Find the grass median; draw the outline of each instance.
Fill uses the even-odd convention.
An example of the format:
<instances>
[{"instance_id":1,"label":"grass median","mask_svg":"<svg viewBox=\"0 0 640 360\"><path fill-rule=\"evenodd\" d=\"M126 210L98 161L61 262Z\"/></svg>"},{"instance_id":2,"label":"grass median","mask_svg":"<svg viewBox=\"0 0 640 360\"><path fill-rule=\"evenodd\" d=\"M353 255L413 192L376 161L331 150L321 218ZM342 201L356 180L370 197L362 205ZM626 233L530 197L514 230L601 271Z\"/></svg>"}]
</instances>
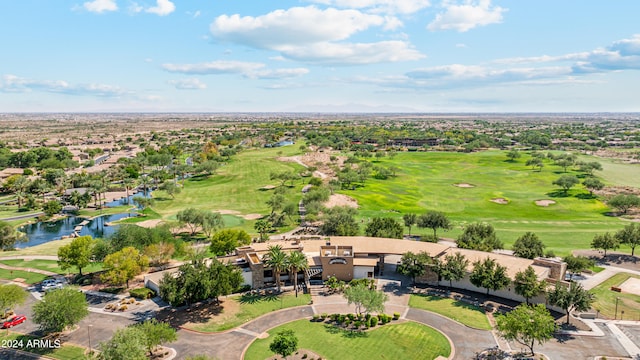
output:
<instances>
[{"instance_id":1,"label":"grass median","mask_svg":"<svg viewBox=\"0 0 640 360\"><path fill-rule=\"evenodd\" d=\"M324 359L358 360L363 359L410 359L433 360L439 356L448 357L451 352L451 348L447 338L435 329L427 326L411 322L396 324L379 325L378 327L365 332L354 332L337 328L332 325L304 320L299 320L275 328L269 331L270 337L254 341L248 349L244 358L248 360L263 360L274 355L269 349L269 345L273 339L272 336L283 330L292 329L298 339L298 348L310 350L319 355Z\"/></svg>"},{"instance_id":2,"label":"grass median","mask_svg":"<svg viewBox=\"0 0 640 360\"><path fill-rule=\"evenodd\" d=\"M473 328L484 330L491 330L491 326L483 309L465 302L448 298L444 298L431 295L417 294L410 295L409 307L430 311L439 314Z\"/></svg>"},{"instance_id":3,"label":"grass median","mask_svg":"<svg viewBox=\"0 0 640 360\"><path fill-rule=\"evenodd\" d=\"M188 323L182 326L186 328L203 332L219 332L234 328L265 314L282 309L304 305L308 305L311 299L310 295L306 294L299 294L297 298L291 292L278 295L268 295L246 294L242 296L235 296L224 299L222 307L207 319L203 319L204 323Z\"/></svg>"}]
</instances>

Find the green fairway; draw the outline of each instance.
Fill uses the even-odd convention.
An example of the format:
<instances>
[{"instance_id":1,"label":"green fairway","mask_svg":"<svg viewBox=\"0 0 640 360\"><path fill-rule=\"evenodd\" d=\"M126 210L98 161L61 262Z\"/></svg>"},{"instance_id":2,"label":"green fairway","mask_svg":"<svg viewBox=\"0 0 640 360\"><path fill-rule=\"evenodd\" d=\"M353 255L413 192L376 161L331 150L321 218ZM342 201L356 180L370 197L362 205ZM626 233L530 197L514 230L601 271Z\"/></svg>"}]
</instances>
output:
<instances>
[{"instance_id":1,"label":"green fairway","mask_svg":"<svg viewBox=\"0 0 640 360\"><path fill-rule=\"evenodd\" d=\"M0 264L3 264L14 267L29 268L44 270L54 272L60 274L74 273L78 273L77 268L73 267L66 270L62 270L58 265L57 261L51 260L30 260L12 259L10 260L0 260ZM83 274L89 273L102 270L102 263L92 263L83 269Z\"/></svg>"},{"instance_id":2,"label":"green fairway","mask_svg":"<svg viewBox=\"0 0 640 360\"><path fill-rule=\"evenodd\" d=\"M491 326L483 310L478 307L461 301L448 298L443 298L435 296L416 294L412 294L410 298L409 305L411 307L429 311L439 314L452 319L470 327L485 330L491 330Z\"/></svg>"},{"instance_id":3,"label":"green fairway","mask_svg":"<svg viewBox=\"0 0 640 360\"><path fill-rule=\"evenodd\" d=\"M571 249L588 248L594 234L621 229L625 224L619 219L605 215L610 209L598 199L590 197L588 191L580 184L565 194L552 182L564 174L561 168L547 161L541 172L525 165L528 154L514 162L507 162L504 151L486 151L474 153L432 152L410 152L400 153L392 159L385 158L376 164L384 166L394 166L399 169L397 177L386 180L367 179L365 187L341 192L358 200L361 216L365 219L375 216L392 216L400 219L403 213L422 213L428 210L444 211L454 221L454 230L447 232L439 232L440 236L455 238L466 223L479 221L493 224L500 238L509 246L520 236L528 231L535 232L548 247L561 255L568 254ZM552 200L556 203L546 207L536 205L535 200ZM411 233L429 234L430 230L414 228ZM497 198L507 199L508 205L500 204L490 201ZM582 177L579 173L569 169L567 173ZM469 184L473 187L460 187L455 184Z\"/></svg>"},{"instance_id":4,"label":"green fairway","mask_svg":"<svg viewBox=\"0 0 640 360\"><path fill-rule=\"evenodd\" d=\"M0 279L3 279L12 281L16 279L23 279L22 281L27 284L33 284L43 280L48 277L42 274L31 272L24 271L20 270L14 270L0 269Z\"/></svg>"},{"instance_id":5,"label":"green fairway","mask_svg":"<svg viewBox=\"0 0 640 360\"><path fill-rule=\"evenodd\" d=\"M259 339L253 342L245 354L245 360L263 360L274 355L269 349L269 345L272 340L272 336L280 331L289 329L293 330L298 340L298 348L310 350L329 360L338 359L342 360L379 359L411 359L432 360L440 356L448 357L451 352L451 347L446 337L439 332L430 327L411 322L396 324L381 325L374 329L360 333L354 333L350 331L338 329L332 325L306 320L299 320L274 328L268 332L271 336L265 339Z\"/></svg>"},{"instance_id":6,"label":"green fairway","mask_svg":"<svg viewBox=\"0 0 640 360\"><path fill-rule=\"evenodd\" d=\"M224 302L231 302L225 306L234 313L226 312L224 308L221 316L214 316L207 322L203 324L194 324L184 326L187 328L203 332L218 332L234 328L244 323L267 313L286 308L305 305L308 305L311 299L310 295L299 293L297 298L291 293L285 293L280 295L268 295L264 296L247 294L243 296L236 296L225 299Z\"/></svg>"},{"instance_id":7,"label":"green fairway","mask_svg":"<svg viewBox=\"0 0 640 360\"><path fill-rule=\"evenodd\" d=\"M172 199L161 191L154 192L155 204L152 208L161 215L163 219L174 220L177 212L190 207L215 211L220 210L226 210L230 213L237 212L238 216L224 218L226 227L240 228L250 233L256 233L253 228L254 220L244 220L240 215L260 214L265 215L269 213L270 209L266 202L273 194L272 190L260 190L267 185L279 185L278 181L269 179L271 172L294 171L299 171L304 168L297 163L277 161L277 157L297 154L299 150L293 146L277 148L249 150L242 152L218 169L217 174L206 178L193 178L186 180L183 190ZM301 196L302 181L297 180L285 196L288 202L292 201L296 203L300 200Z\"/></svg>"},{"instance_id":8,"label":"green fairway","mask_svg":"<svg viewBox=\"0 0 640 360\"><path fill-rule=\"evenodd\" d=\"M591 290L596 295L596 300L593 304L592 307L605 317L613 319L616 317L616 302L617 304L617 318L620 319L621 317L625 320L636 320L640 321L640 296L628 293L612 291L610 287L618 287L630 278L640 279L640 276L627 273L618 273L605 281Z\"/></svg>"}]
</instances>

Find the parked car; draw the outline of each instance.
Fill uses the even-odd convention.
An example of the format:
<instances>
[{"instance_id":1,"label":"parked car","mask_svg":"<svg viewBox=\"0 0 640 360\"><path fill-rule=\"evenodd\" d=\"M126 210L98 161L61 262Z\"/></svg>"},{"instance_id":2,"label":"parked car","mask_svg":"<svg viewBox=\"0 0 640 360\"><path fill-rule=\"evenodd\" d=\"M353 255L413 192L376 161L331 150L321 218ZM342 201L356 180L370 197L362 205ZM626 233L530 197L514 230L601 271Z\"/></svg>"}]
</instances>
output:
<instances>
[{"instance_id":1,"label":"parked car","mask_svg":"<svg viewBox=\"0 0 640 360\"><path fill-rule=\"evenodd\" d=\"M46 292L50 290L63 288L64 284L59 280L55 279L46 279L44 280L43 280L40 286L41 286L41 291Z\"/></svg>"},{"instance_id":2,"label":"parked car","mask_svg":"<svg viewBox=\"0 0 640 360\"><path fill-rule=\"evenodd\" d=\"M26 321L26 316L24 315L16 315L4 321L3 324L2 328L7 329L5 328L10 328L14 326L18 325Z\"/></svg>"}]
</instances>

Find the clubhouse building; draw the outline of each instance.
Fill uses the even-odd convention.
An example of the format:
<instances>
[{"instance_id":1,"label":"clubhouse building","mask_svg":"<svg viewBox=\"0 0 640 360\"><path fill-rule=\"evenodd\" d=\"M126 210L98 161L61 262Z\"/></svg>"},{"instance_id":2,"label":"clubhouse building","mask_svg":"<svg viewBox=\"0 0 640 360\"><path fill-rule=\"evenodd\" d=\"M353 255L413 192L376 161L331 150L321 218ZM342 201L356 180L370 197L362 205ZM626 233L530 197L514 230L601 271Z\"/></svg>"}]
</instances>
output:
<instances>
[{"instance_id":1,"label":"clubhouse building","mask_svg":"<svg viewBox=\"0 0 640 360\"><path fill-rule=\"evenodd\" d=\"M323 281L332 276L344 281L362 278L374 278L383 275L385 271L394 271L400 255L409 251L416 253L425 252L435 259L460 252L468 260L467 275L462 280L453 282L452 287L486 293L486 289L475 287L468 279L473 267L473 263L488 258L507 268L507 274L513 280L518 272L526 270L529 266L533 268L539 280L551 283L563 280L566 270L566 264L558 260L544 258L526 259L505 254L462 249L444 244L406 240L357 236L353 237L322 237L316 236L295 238L279 241L270 241L266 243L255 243L249 246L237 248L235 255L219 258L219 260L237 265L242 271L244 283L255 289L275 286L275 278L272 270L263 261L263 257L267 254L269 246L280 245L284 252L301 251L306 255L309 268L296 274L301 282L308 284ZM441 281L432 269L428 268L424 276L417 278L415 282L432 285L449 285L448 281ZM160 272L152 273L145 276L145 286L157 292L159 282L165 272L176 272L175 268ZM492 292L493 295L520 301L525 300L514 292L514 285ZM287 282L290 275L282 272L280 281ZM537 300L544 302L544 298L540 296Z\"/></svg>"}]
</instances>

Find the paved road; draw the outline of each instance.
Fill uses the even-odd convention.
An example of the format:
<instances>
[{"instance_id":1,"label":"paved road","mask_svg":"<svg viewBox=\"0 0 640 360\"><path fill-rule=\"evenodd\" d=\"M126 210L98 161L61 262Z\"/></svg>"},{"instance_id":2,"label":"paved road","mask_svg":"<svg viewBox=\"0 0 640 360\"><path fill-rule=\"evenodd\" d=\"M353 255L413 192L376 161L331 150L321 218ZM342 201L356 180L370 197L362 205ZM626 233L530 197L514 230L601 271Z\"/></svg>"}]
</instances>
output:
<instances>
[{"instance_id":1,"label":"paved road","mask_svg":"<svg viewBox=\"0 0 640 360\"><path fill-rule=\"evenodd\" d=\"M496 346L495 340L489 331L479 330L470 328L444 317L425 311L417 309L409 309L406 316L407 319L429 325L439 330L448 336L452 341L455 347L455 355L454 359L467 360L471 358L476 351Z\"/></svg>"},{"instance_id":2,"label":"paved road","mask_svg":"<svg viewBox=\"0 0 640 360\"><path fill-rule=\"evenodd\" d=\"M36 218L42 215L44 215L44 212L35 212L37 213L33 213L22 215L16 216L0 219L2 221L10 221L26 219L32 218Z\"/></svg>"}]
</instances>

